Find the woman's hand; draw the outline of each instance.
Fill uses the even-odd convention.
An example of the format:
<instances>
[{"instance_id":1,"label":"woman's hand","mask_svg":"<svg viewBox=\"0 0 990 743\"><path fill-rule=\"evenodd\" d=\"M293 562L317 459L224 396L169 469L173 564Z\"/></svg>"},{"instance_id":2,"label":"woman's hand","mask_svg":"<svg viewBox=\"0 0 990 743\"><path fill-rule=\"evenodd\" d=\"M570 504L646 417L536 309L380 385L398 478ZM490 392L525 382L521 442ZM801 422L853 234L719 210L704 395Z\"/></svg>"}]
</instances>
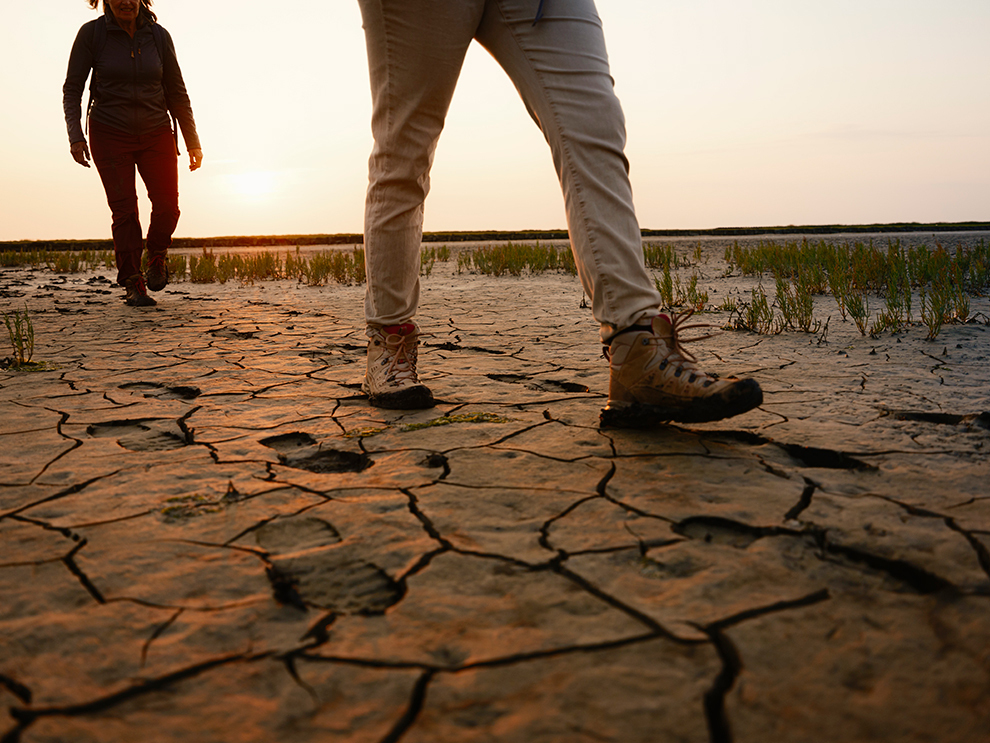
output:
<instances>
[{"instance_id":1,"label":"woman's hand","mask_svg":"<svg viewBox=\"0 0 990 743\"><path fill-rule=\"evenodd\" d=\"M189 170L194 171L200 168L203 160L203 153L202 149L193 149L188 151L189 157Z\"/></svg>"},{"instance_id":2,"label":"woman's hand","mask_svg":"<svg viewBox=\"0 0 990 743\"><path fill-rule=\"evenodd\" d=\"M90 167L90 153L87 142L84 140L71 144L70 149L71 154L74 160L84 167Z\"/></svg>"}]
</instances>

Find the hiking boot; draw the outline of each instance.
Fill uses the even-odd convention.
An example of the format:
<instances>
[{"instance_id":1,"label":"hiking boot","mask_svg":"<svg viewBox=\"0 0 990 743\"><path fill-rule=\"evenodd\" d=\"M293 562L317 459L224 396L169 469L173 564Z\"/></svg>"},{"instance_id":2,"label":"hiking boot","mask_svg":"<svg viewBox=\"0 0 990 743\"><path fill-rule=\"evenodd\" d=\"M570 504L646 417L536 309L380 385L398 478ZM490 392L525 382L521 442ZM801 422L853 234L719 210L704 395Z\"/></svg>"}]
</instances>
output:
<instances>
[{"instance_id":1,"label":"hiking boot","mask_svg":"<svg viewBox=\"0 0 990 743\"><path fill-rule=\"evenodd\" d=\"M125 303L130 306L144 307L145 306L152 306L157 304L156 300L148 296L144 279L140 274L135 274L126 280L125 285Z\"/></svg>"},{"instance_id":2,"label":"hiking boot","mask_svg":"<svg viewBox=\"0 0 990 743\"><path fill-rule=\"evenodd\" d=\"M427 387L419 382L416 367L418 352L419 329L413 322L398 325L375 327L369 326L367 333L369 339L367 362L367 371L362 390L369 396L371 405L389 409L421 409L433 407L435 403L432 393Z\"/></svg>"},{"instance_id":3,"label":"hiking boot","mask_svg":"<svg viewBox=\"0 0 990 743\"><path fill-rule=\"evenodd\" d=\"M160 291L168 285L170 276L168 271L167 258L166 254L150 255L146 275L146 281L147 289L153 291Z\"/></svg>"},{"instance_id":4,"label":"hiking boot","mask_svg":"<svg viewBox=\"0 0 990 743\"><path fill-rule=\"evenodd\" d=\"M689 310L674 316L672 320L665 315L654 316L649 327L636 326L614 337L605 352L610 364L609 401L600 418L601 428L647 428L666 421L693 423L720 420L749 411L762 403L763 397L759 384L754 379L720 378L704 372L695 365L696 359L681 346L686 340L677 338L679 331L706 326L684 324L693 312ZM702 340L709 336L689 340Z\"/></svg>"}]
</instances>

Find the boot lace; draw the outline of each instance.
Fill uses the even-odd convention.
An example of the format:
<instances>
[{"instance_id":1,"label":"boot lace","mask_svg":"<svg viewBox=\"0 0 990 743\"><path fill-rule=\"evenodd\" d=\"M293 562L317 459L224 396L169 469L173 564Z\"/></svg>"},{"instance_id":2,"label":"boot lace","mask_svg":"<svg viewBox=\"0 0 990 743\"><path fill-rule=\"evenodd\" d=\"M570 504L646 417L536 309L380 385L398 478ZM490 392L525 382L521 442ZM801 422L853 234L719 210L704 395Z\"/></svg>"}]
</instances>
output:
<instances>
[{"instance_id":1,"label":"boot lace","mask_svg":"<svg viewBox=\"0 0 990 743\"><path fill-rule=\"evenodd\" d=\"M390 334L385 337L385 344L387 361L386 378L390 381L406 381L418 383L418 376L416 370L416 365L418 354L417 344L419 333L413 333L408 335Z\"/></svg>"},{"instance_id":2,"label":"boot lace","mask_svg":"<svg viewBox=\"0 0 990 743\"><path fill-rule=\"evenodd\" d=\"M718 333L712 332L703 335L686 338L681 337L682 331L715 327L710 323L688 323L689 318L694 314L694 309L688 309L681 312L671 315L671 338L669 344L672 353L677 355L689 362L693 363L697 361L696 357L690 352L684 348L682 344L697 342L714 337Z\"/></svg>"}]
</instances>

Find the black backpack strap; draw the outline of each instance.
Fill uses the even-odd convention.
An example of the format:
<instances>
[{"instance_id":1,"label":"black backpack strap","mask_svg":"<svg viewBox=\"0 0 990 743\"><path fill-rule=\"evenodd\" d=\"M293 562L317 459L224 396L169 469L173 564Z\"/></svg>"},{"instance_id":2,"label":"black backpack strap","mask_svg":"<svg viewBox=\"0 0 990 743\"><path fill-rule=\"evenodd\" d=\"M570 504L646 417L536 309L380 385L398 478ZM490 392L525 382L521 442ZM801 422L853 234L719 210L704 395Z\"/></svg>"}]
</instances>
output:
<instances>
[{"instance_id":1,"label":"black backpack strap","mask_svg":"<svg viewBox=\"0 0 990 743\"><path fill-rule=\"evenodd\" d=\"M92 68L89 89L89 97L86 110L86 132L88 135L88 125L90 112L94 103L94 99L98 96L95 89L97 76L96 67L98 61L102 55L107 39L107 24L105 15L101 15L94 23L93 37L91 46L92 56L91 66Z\"/></svg>"}]
</instances>

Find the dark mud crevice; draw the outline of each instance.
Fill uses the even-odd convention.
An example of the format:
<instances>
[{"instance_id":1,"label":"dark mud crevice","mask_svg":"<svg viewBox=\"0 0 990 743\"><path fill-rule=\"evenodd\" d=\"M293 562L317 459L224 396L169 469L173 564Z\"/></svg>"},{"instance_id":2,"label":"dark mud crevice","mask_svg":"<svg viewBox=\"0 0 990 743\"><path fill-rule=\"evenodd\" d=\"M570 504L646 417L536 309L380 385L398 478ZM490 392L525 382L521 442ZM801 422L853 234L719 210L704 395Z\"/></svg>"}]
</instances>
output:
<instances>
[{"instance_id":1,"label":"dark mud crevice","mask_svg":"<svg viewBox=\"0 0 990 743\"><path fill-rule=\"evenodd\" d=\"M599 494L595 494L577 500L568 505L565 509L542 524L539 530L539 537L538 541L541 547L551 552L555 553L562 559L566 559L567 555L566 551L555 548L550 542L550 530L555 522L565 517L585 503L603 497ZM611 472L614 473L614 464Z\"/></svg>"},{"instance_id":2,"label":"dark mud crevice","mask_svg":"<svg viewBox=\"0 0 990 743\"><path fill-rule=\"evenodd\" d=\"M194 430L188 427L187 420L200 410L202 406L197 406L191 409L177 420L176 423L181 432L183 433L185 442L187 445L191 445L195 444ZM208 447L212 450L212 447Z\"/></svg>"},{"instance_id":3,"label":"dark mud crevice","mask_svg":"<svg viewBox=\"0 0 990 743\"><path fill-rule=\"evenodd\" d=\"M983 532L976 530L968 530L960 526L953 517L901 502L891 498L879 496L884 500L900 507L912 515L922 517L942 520L949 529L961 535L976 553L978 562L984 572L990 580L990 552L984 544L973 535Z\"/></svg>"},{"instance_id":4,"label":"dark mud crevice","mask_svg":"<svg viewBox=\"0 0 990 743\"><path fill-rule=\"evenodd\" d=\"M78 544L84 541L82 537L71 529L67 527L59 527L43 521L24 516L14 515L10 518L18 522L35 526L44 530L54 532ZM77 550L78 546L73 548L73 553Z\"/></svg>"},{"instance_id":5,"label":"dark mud crevice","mask_svg":"<svg viewBox=\"0 0 990 743\"><path fill-rule=\"evenodd\" d=\"M478 346L464 346L447 341L443 343L435 344L425 342L421 345L425 347L448 351L467 351L495 355L505 355L506 351L495 349L490 349Z\"/></svg>"},{"instance_id":6,"label":"dark mud crevice","mask_svg":"<svg viewBox=\"0 0 990 743\"><path fill-rule=\"evenodd\" d=\"M230 328L223 327L207 331L208 334L216 338L236 340L241 340L254 339L259 331L240 331Z\"/></svg>"},{"instance_id":7,"label":"dark mud crevice","mask_svg":"<svg viewBox=\"0 0 990 743\"><path fill-rule=\"evenodd\" d=\"M860 471L871 470L876 470L876 467L840 451L792 444L776 443L782 449L805 466L813 468L819 468Z\"/></svg>"},{"instance_id":8,"label":"dark mud crevice","mask_svg":"<svg viewBox=\"0 0 990 743\"><path fill-rule=\"evenodd\" d=\"M517 374L486 374L485 376L491 380L511 384L519 384L529 389L542 392L561 393L590 393L590 388L582 384L565 381L546 379L540 379L534 376Z\"/></svg>"},{"instance_id":9,"label":"dark mud crevice","mask_svg":"<svg viewBox=\"0 0 990 743\"><path fill-rule=\"evenodd\" d=\"M816 604L831 599L827 589L823 589L794 600L785 600L768 605L747 610L699 628L707 634L722 663L722 667L703 699L703 708L709 731L710 741L714 743L732 743L733 739L731 724L725 706L725 700L733 688L744 666L740 652L725 630L744 621L771 614Z\"/></svg>"},{"instance_id":10,"label":"dark mud crevice","mask_svg":"<svg viewBox=\"0 0 990 743\"><path fill-rule=\"evenodd\" d=\"M433 469L437 468L442 469L441 473L436 479L437 482L445 480L451 471L448 458L445 454L438 452L431 452L423 461L424 466Z\"/></svg>"},{"instance_id":11,"label":"dark mud crevice","mask_svg":"<svg viewBox=\"0 0 990 743\"><path fill-rule=\"evenodd\" d=\"M757 540L770 537L783 537L805 540L814 546L819 559L848 567L863 573L863 567L894 579L908 590L924 596L946 590L957 590L949 581L920 567L903 560L886 557L853 547L833 542L829 538L828 530L808 523L801 531L780 527L757 527L719 517L689 517L671 527L674 532L693 539L699 539L707 543L718 543L744 550Z\"/></svg>"},{"instance_id":12,"label":"dark mud crevice","mask_svg":"<svg viewBox=\"0 0 990 743\"><path fill-rule=\"evenodd\" d=\"M553 547L550 540L550 530L555 522L565 517L582 505L597 498L602 498L627 511L625 507L615 501L607 495L608 484L617 472L616 464L612 462L610 468L595 486L595 495L589 495L575 500L562 511L544 522L539 529L539 545L548 551L556 553L555 561L559 564L568 558L568 553L564 550Z\"/></svg>"},{"instance_id":13,"label":"dark mud crevice","mask_svg":"<svg viewBox=\"0 0 990 743\"><path fill-rule=\"evenodd\" d=\"M94 483L114 476L120 473L120 469L113 472L95 477L81 483L75 484L50 496L43 498L20 507L6 513L0 513L0 520L6 518L15 516L34 507L60 499L80 492Z\"/></svg>"},{"instance_id":14,"label":"dark mud crevice","mask_svg":"<svg viewBox=\"0 0 990 743\"><path fill-rule=\"evenodd\" d=\"M37 708L21 707L12 707L8 710L13 718L18 722L18 726L4 737L1 743L18 743L21 733L39 718L61 716L73 717L104 712L122 703L134 698L165 689L172 684L197 676L214 668L237 662L249 662L269 657L272 653L263 653L258 655L236 654L210 660L161 676L141 681L123 690L82 703L69 705Z\"/></svg>"},{"instance_id":15,"label":"dark mud crevice","mask_svg":"<svg viewBox=\"0 0 990 743\"><path fill-rule=\"evenodd\" d=\"M93 598L98 604L105 604L106 600L102 594L83 571L79 568L75 561L75 556L88 542L83 538L69 554L62 558L62 562L66 567L79 581L83 587Z\"/></svg>"},{"instance_id":16,"label":"dark mud crevice","mask_svg":"<svg viewBox=\"0 0 990 743\"><path fill-rule=\"evenodd\" d=\"M937 425L964 425L990 430L990 412L985 411L978 414L956 414L903 410L889 410L884 413L900 421L909 421L929 423Z\"/></svg>"},{"instance_id":17,"label":"dark mud crevice","mask_svg":"<svg viewBox=\"0 0 990 743\"><path fill-rule=\"evenodd\" d=\"M265 568L265 575L271 586L273 598L277 604L284 606L292 606L304 612L308 611L307 605L298 590L298 579L289 573L281 571L276 565L268 563Z\"/></svg>"},{"instance_id":18,"label":"dark mud crevice","mask_svg":"<svg viewBox=\"0 0 990 743\"><path fill-rule=\"evenodd\" d=\"M0 687L5 688L19 700L24 704L30 704L32 699L32 692L28 687L5 675L0 674Z\"/></svg>"},{"instance_id":19,"label":"dark mud crevice","mask_svg":"<svg viewBox=\"0 0 990 743\"><path fill-rule=\"evenodd\" d=\"M876 467L846 453L838 450L809 447L777 441L769 437L747 431L737 430L733 431L719 431L706 437L717 440L722 439L743 443L752 446L772 445L781 449L804 466L814 468L836 469L860 471L876 470Z\"/></svg>"},{"instance_id":20,"label":"dark mud crevice","mask_svg":"<svg viewBox=\"0 0 990 743\"><path fill-rule=\"evenodd\" d=\"M417 680L413 687L409 704L399 719L388 733L382 738L381 743L395 743L401 739L413 724L424 706L428 687L436 671L432 670L426 670Z\"/></svg>"},{"instance_id":21,"label":"dark mud crevice","mask_svg":"<svg viewBox=\"0 0 990 743\"><path fill-rule=\"evenodd\" d=\"M60 418L56 425L56 430L59 436L65 440L73 442L71 446L65 450L59 453L45 464L30 481L31 485L35 482L52 466L61 459L69 454L76 449L83 445L83 441L66 435L63 430L63 425L69 420L70 415L63 411L56 410L49 408L44 408L51 412L59 414Z\"/></svg>"},{"instance_id":22,"label":"dark mud crevice","mask_svg":"<svg viewBox=\"0 0 990 743\"><path fill-rule=\"evenodd\" d=\"M805 485L804 489L797 503L785 513L783 518L785 522L797 519L799 515L810 506L815 492L821 486L808 478L804 476Z\"/></svg>"},{"instance_id":23,"label":"dark mud crevice","mask_svg":"<svg viewBox=\"0 0 990 743\"><path fill-rule=\"evenodd\" d=\"M336 621L339 615L334 612L329 612L321 617L309 627L306 633L302 635L299 641L312 640L311 644L304 649L308 650L314 649L330 641L330 628Z\"/></svg>"},{"instance_id":24,"label":"dark mud crevice","mask_svg":"<svg viewBox=\"0 0 990 743\"><path fill-rule=\"evenodd\" d=\"M578 574L571 571L559 563L551 562L550 569L555 573L569 580L586 592L637 621L644 626L652 633L683 644L685 641L666 628L652 617L626 604L607 592L599 588Z\"/></svg>"},{"instance_id":25,"label":"dark mud crevice","mask_svg":"<svg viewBox=\"0 0 990 743\"><path fill-rule=\"evenodd\" d=\"M315 689L301 678L296 667L296 659L294 654L290 653L285 655L282 659L286 670L295 683L307 693L314 705L319 705L319 697Z\"/></svg>"},{"instance_id":26,"label":"dark mud crevice","mask_svg":"<svg viewBox=\"0 0 990 743\"><path fill-rule=\"evenodd\" d=\"M143 668L146 662L147 656L151 646L163 633L167 631L178 618L184 613L185 609L178 609L171 617L157 627L155 629L142 646L140 666Z\"/></svg>"},{"instance_id":27,"label":"dark mud crevice","mask_svg":"<svg viewBox=\"0 0 990 743\"><path fill-rule=\"evenodd\" d=\"M706 632L722 663L722 668L703 698L703 710L709 732L710 743L732 743L733 739L730 722L725 707L725 700L735 683L742 669L742 664L740 655L734 644L721 630L714 628Z\"/></svg>"},{"instance_id":28,"label":"dark mud crevice","mask_svg":"<svg viewBox=\"0 0 990 743\"><path fill-rule=\"evenodd\" d=\"M454 550L453 546L440 532L432 521L422 510L419 505L419 500L411 490L406 488L401 488L400 491L407 499L407 506L409 511L420 523L427 534L445 550Z\"/></svg>"}]
</instances>

